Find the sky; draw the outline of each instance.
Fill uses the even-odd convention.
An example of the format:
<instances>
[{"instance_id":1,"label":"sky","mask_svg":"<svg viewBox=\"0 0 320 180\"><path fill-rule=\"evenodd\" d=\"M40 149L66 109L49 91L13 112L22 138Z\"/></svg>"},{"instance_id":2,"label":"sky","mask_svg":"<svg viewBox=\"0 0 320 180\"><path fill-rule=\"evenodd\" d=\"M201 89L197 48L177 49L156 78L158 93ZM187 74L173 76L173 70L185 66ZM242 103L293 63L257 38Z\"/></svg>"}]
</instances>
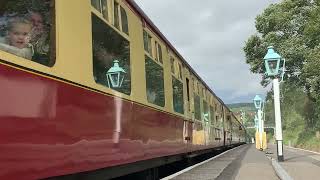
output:
<instances>
[{"instance_id":1,"label":"sky","mask_svg":"<svg viewBox=\"0 0 320 180\"><path fill-rule=\"evenodd\" d=\"M198 1L190 0L134 0L184 58L215 93L219 97L226 103L252 102L252 100L257 93L264 96L271 87L263 88L260 84L261 76L250 72L250 67L245 62L245 56L243 50L245 43L249 36L256 33L255 26L255 17L263 12L264 9L273 3L279 2L281 0L202 0Z\"/></svg>"}]
</instances>

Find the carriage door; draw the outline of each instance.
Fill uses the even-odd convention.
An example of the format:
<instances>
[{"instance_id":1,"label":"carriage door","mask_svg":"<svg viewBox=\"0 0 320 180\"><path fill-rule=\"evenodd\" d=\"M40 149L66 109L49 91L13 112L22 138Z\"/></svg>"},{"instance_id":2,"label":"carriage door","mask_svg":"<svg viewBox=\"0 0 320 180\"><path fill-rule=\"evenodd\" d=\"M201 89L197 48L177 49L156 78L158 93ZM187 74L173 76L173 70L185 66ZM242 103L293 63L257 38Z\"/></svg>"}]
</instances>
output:
<instances>
[{"instance_id":1,"label":"carriage door","mask_svg":"<svg viewBox=\"0 0 320 180\"><path fill-rule=\"evenodd\" d=\"M188 141L186 142L190 143L188 144L192 143L192 126L193 128L192 116L190 104L191 99L190 82L189 78L190 74L187 68L184 68L185 86L186 87L185 90L184 94L185 94L184 98L185 106L184 106L186 118L185 121L185 131L186 135L184 139Z\"/></svg>"}]
</instances>

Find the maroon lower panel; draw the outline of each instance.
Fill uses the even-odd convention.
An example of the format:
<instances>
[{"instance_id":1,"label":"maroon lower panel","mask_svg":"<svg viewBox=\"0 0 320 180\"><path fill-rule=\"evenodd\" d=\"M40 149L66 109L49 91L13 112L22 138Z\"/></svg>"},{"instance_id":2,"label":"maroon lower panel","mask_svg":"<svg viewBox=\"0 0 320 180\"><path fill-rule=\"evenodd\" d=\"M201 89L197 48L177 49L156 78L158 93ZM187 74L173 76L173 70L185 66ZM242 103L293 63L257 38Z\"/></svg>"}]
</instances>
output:
<instances>
[{"instance_id":1,"label":"maroon lower panel","mask_svg":"<svg viewBox=\"0 0 320 180\"><path fill-rule=\"evenodd\" d=\"M98 169L152 158L176 154L217 146L209 138L210 134L206 133L203 137L208 139L203 144L200 135L205 130L203 124L190 122L164 112L160 112L119 98L105 95L82 88L43 77L0 64L0 123L0 179L36 179ZM195 131L201 143L193 143Z\"/></svg>"},{"instance_id":2,"label":"maroon lower panel","mask_svg":"<svg viewBox=\"0 0 320 180\"><path fill-rule=\"evenodd\" d=\"M105 95L57 81L18 70L1 64L0 69L0 119L1 123L0 130L0 179L35 179L90 170L138 161L145 159L184 152L187 146L183 141L183 120L165 113L160 112L117 98Z\"/></svg>"}]
</instances>

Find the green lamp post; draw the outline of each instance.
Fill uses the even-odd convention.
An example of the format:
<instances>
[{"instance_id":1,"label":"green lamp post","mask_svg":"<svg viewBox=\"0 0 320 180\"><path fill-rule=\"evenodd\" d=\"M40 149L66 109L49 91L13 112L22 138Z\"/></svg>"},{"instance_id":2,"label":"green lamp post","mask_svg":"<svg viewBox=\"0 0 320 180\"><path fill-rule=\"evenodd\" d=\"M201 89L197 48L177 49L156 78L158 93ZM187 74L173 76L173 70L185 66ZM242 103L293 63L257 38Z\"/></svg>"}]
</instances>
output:
<instances>
[{"instance_id":1,"label":"green lamp post","mask_svg":"<svg viewBox=\"0 0 320 180\"><path fill-rule=\"evenodd\" d=\"M258 128L260 144L260 150L263 150L263 137L262 139L263 134L263 130L264 130L263 126L262 117L262 113L261 108L262 110L262 105L263 101L260 95L256 95L253 100L255 107L257 111L256 117L258 121Z\"/></svg>"},{"instance_id":2,"label":"green lamp post","mask_svg":"<svg viewBox=\"0 0 320 180\"><path fill-rule=\"evenodd\" d=\"M261 109L262 105L262 98L258 95L256 95L254 99L253 98L254 104L256 109Z\"/></svg>"},{"instance_id":3,"label":"green lamp post","mask_svg":"<svg viewBox=\"0 0 320 180\"><path fill-rule=\"evenodd\" d=\"M282 80L285 70L284 72L285 66L285 62L283 58L283 62L284 61L282 70L280 70L280 62L282 58L279 54L275 52L272 46L269 46L268 49L267 53L264 58L264 62L266 69L266 75L269 77L273 79L274 100L275 117L276 135L277 147L277 151L278 161L284 161L283 150L283 140L282 133L281 116L280 105L280 101L279 78L280 74L282 74Z\"/></svg>"}]
</instances>

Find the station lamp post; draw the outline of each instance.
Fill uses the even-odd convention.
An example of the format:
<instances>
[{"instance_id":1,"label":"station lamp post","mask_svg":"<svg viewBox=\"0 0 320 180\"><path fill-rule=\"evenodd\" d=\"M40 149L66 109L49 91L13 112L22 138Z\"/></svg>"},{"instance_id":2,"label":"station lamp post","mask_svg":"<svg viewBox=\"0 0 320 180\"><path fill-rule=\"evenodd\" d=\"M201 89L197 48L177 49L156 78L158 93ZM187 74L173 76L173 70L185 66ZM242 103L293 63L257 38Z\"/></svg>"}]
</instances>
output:
<instances>
[{"instance_id":1,"label":"station lamp post","mask_svg":"<svg viewBox=\"0 0 320 180\"><path fill-rule=\"evenodd\" d=\"M281 118L280 103L279 82L279 77L281 76L283 77L284 72L284 68L285 62L279 54L275 52L273 46L269 46L268 49L267 53L264 58L264 62L267 76L273 79L274 100L275 117L276 135L277 149L277 153L278 161L280 162L284 161L283 150L283 142L282 131ZM281 71L280 69L280 61L283 60L283 67Z\"/></svg>"},{"instance_id":2,"label":"station lamp post","mask_svg":"<svg viewBox=\"0 0 320 180\"><path fill-rule=\"evenodd\" d=\"M258 133L259 130L259 122L258 117L256 112L254 120L255 124L255 128Z\"/></svg>"},{"instance_id":3,"label":"station lamp post","mask_svg":"<svg viewBox=\"0 0 320 180\"><path fill-rule=\"evenodd\" d=\"M262 114L262 110L261 112L263 102L262 98L258 95L257 94L253 100L255 107L257 111L258 126L258 130L259 134L260 145L259 149L263 149L263 133L264 127L263 129Z\"/></svg>"}]
</instances>

